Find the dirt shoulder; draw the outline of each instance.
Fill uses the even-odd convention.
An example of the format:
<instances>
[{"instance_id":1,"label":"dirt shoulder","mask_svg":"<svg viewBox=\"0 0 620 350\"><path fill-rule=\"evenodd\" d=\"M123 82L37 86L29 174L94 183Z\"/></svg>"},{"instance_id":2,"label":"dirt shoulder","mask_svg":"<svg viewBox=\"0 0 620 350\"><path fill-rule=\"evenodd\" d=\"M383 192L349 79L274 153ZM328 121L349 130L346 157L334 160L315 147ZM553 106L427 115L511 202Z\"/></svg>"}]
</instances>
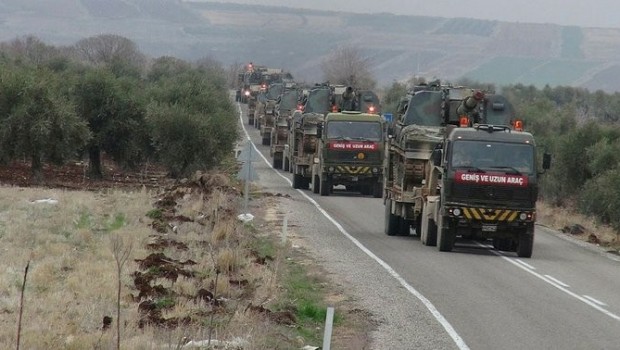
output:
<instances>
[{"instance_id":1,"label":"dirt shoulder","mask_svg":"<svg viewBox=\"0 0 620 350\"><path fill-rule=\"evenodd\" d=\"M15 163L0 168L0 179L7 200L2 214L16 221L6 222L11 228L0 232L0 240L13 248L14 259L2 262L2 270L12 272L0 279L6 290L0 301L0 324L7 325L5 334L0 334L0 343L7 347L13 347L15 318L18 308L20 271L27 260L31 262L31 274L26 291L26 300L44 301L40 307L25 309L22 344L34 348L47 344L46 348L74 348L78 345L102 349L113 343L116 323L115 256L129 254L121 276L122 288L120 301L123 342L130 349L144 344L159 345L189 344L208 340L236 342L244 349L290 349L321 346L327 305L337 309L332 338L332 348L364 349L370 347L369 335L374 325L372 317L347 296L345 287L330 279L329 274L301 247L282 239L282 213L278 213L278 194L252 193L254 221L244 224L237 219L242 196L240 186L224 174L199 174L191 179L176 181L166 178L165 173L151 169L140 172L127 172L106 163L105 179L96 181L88 178L85 164L75 163L62 167L45 167L43 187L39 187L30 181L28 164ZM54 323L54 329L42 333L37 331L42 325ZM19 233L23 230L32 231L32 240ZM38 199L51 199L39 205L34 205ZM65 319L64 314L70 314L74 321Z\"/></svg>"}]
</instances>

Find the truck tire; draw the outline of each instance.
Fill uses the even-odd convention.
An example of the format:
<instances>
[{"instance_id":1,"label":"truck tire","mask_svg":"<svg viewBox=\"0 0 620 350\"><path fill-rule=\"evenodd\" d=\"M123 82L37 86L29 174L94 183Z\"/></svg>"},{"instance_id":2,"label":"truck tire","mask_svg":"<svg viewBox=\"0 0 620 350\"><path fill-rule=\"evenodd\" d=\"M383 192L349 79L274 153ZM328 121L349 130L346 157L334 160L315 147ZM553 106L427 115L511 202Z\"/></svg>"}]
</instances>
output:
<instances>
[{"instance_id":1,"label":"truck tire","mask_svg":"<svg viewBox=\"0 0 620 350\"><path fill-rule=\"evenodd\" d=\"M382 198L383 192L383 187L381 182L376 182L378 183L373 184L373 189L372 194L374 198Z\"/></svg>"},{"instance_id":2,"label":"truck tire","mask_svg":"<svg viewBox=\"0 0 620 350\"><path fill-rule=\"evenodd\" d=\"M320 191L320 195L323 196L329 196L330 193L332 189L332 185L330 179L321 180L319 181Z\"/></svg>"},{"instance_id":3,"label":"truck tire","mask_svg":"<svg viewBox=\"0 0 620 350\"><path fill-rule=\"evenodd\" d=\"M282 167L282 159L275 159L275 157L272 161L272 165L274 169L281 169Z\"/></svg>"},{"instance_id":4,"label":"truck tire","mask_svg":"<svg viewBox=\"0 0 620 350\"><path fill-rule=\"evenodd\" d=\"M439 251L445 252L449 252L453 250L456 231L447 224L444 219L440 219L443 221L437 229L437 246Z\"/></svg>"},{"instance_id":5,"label":"truck tire","mask_svg":"<svg viewBox=\"0 0 620 350\"><path fill-rule=\"evenodd\" d=\"M254 119L252 118L248 118L248 125L254 125Z\"/></svg>"},{"instance_id":6,"label":"truck tire","mask_svg":"<svg viewBox=\"0 0 620 350\"><path fill-rule=\"evenodd\" d=\"M320 191L320 177L317 175L315 175L312 182L312 187L313 193L318 194Z\"/></svg>"},{"instance_id":7,"label":"truck tire","mask_svg":"<svg viewBox=\"0 0 620 350\"><path fill-rule=\"evenodd\" d=\"M409 220L402 218L399 218L399 224L398 235L401 236L409 236L410 234L410 230L412 222L413 221Z\"/></svg>"},{"instance_id":8,"label":"truck tire","mask_svg":"<svg viewBox=\"0 0 620 350\"><path fill-rule=\"evenodd\" d=\"M396 236L399 231L399 217L391 213L391 205L392 201L390 199L386 199L385 204L385 209L384 228L385 234L389 236Z\"/></svg>"},{"instance_id":9,"label":"truck tire","mask_svg":"<svg viewBox=\"0 0 620 350\"><path fill-rule=\"evenodd\" d=\"M302 188L302 187L304 180L301 174L293 174L292 186L294 189L298 189Z\"/></svg>"},{"instance_id":10,"label":"truck tire","mask_svg":"<svg viewBox=\"0 0 620 350\"><path fill-rule=\"evenodd\" d=\"M266 136L268 137L263 136L262 141L262 145L269 146L270 144L270 139L268 135Z\"/></svg>"},{"instance_id":11,"label":"truck tire","mask_svg":"<svg viewBox=\"0 0 620 350\"><path fill-rule=\"evenodd\" d=\"M493 245L494 249L501 251L514 251L513 241L512 238L493 238Z\"/></svg>"},{"instance_id":12,"label":"truck tire","mask_svg":"<svg viewBox=\"0 0 620 350\"><path fill-rule=\"evenodd\" d=\"M533 232L524 232L519 234L517 248L516 250L518 257L527 258L531 258L533 250L534 234Z\"/></svg>"}]
</instances>

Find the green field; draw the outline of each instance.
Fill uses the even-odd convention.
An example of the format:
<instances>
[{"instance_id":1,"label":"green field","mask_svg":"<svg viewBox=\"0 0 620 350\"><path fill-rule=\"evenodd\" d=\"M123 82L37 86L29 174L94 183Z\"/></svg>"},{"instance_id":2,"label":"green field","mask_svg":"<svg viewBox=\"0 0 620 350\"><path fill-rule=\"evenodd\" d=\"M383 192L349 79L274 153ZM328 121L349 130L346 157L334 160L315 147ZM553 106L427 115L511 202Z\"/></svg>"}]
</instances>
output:
<instances>
[{"instance_id":1,"label":"green field","mask_svg":"<svg viewBox=\"0 0 620 350\"><path fill-rule=\"evenodd\" d=\"M563 85L570 85L582 76L588 69L592 68L592 62L554 59L517 58L509 57L497 57L482 65L476 69L464 75L465 78L502 85L521 83L531 84L540 87L548 84L552 86Z\"/></svg>"}]
</instances>

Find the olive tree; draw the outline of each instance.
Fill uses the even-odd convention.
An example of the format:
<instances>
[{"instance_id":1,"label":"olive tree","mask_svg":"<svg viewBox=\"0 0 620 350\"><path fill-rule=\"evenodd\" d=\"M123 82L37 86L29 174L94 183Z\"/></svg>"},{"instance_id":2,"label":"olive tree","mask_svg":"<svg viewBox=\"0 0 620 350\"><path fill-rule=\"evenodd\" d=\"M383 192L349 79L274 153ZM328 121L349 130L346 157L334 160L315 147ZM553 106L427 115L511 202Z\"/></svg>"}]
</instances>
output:
<instances>
[{"instance_id":1,"label":"olive tree","mask_svg":"<svg viewBox=\"0 0 620 350\"><path fill-rule=\"evenodd\" d=\"M325 79L334 84L341 84L361 89L373 89L376 85L376 81L371 71L371 62L369 57L363 55L362 51L358 47L352 46L345 46L334 49L324 60L321 65Z\"/></svg>"},{"instance_id":2,"label":"olive tree","mask_svg":"<svg viewBox=\"0 0 620 350\"><path fill-rule=\"evenodd\" d=\"M2 157L5 161L10 161L20 157L27 157L31 162L31 170L34 181L39 183L42 179L43 161L49 161L60 165L69 158L74 158L91 136L85 122L77 116L72 102L63 92L64 77L54 74L49 70L30 67L13 67L9 69L0 69L0 89L3 93L0 102L0 145Z\"/></svg>"},{"instance_id":3,"label":"olive tree","mask_svg":"<svg viewBox=\"0 0 620 350\"><path fill-rule=\"evenodd\" d=\"M147 133L144 120L145 109L139 82L135 80L127 80L117 77L107 69L100 68L89 70L81 76L75 84L74 95L77 113L87 124L93 136L87 147L89 157L90 175L94 178L103 178L102 161L102 151L111 156L118 164L133 165L143 150L144 137L142 135Z\"/></svg>"}]
</instances>

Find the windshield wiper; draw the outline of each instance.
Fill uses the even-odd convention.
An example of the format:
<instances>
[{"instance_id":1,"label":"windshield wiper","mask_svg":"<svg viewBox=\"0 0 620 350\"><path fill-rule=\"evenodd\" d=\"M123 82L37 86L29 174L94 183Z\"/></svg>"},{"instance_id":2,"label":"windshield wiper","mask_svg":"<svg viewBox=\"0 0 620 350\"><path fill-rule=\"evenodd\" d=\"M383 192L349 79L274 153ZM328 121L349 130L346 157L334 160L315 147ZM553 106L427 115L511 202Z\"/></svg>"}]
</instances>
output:
<instances>
[{"instance_id":1,"label":"windshield wiper","mask_svg":"<svg viewBox=\"0 0 620 350\"><path fill-rule=\"evenodd\" d=\"M518 170L515 168L511 166L494 166L490 168L497 169L508 169L511 171L508 173L512 173L518 175L522 175L522 173Z\"/></svg>"},{"instance_id":2,"label":"windshield wiper","mask_svg":"<svg viewBox=\"0 0 620 350\"><path fill-rule=\"evenodd\" d=\"M454 168L463 169L467 169L468 172L476 172L483 173L487 172L475 166L470 166L464 165L462 166L454 166Z\"/></svg>"}]
</instances>

